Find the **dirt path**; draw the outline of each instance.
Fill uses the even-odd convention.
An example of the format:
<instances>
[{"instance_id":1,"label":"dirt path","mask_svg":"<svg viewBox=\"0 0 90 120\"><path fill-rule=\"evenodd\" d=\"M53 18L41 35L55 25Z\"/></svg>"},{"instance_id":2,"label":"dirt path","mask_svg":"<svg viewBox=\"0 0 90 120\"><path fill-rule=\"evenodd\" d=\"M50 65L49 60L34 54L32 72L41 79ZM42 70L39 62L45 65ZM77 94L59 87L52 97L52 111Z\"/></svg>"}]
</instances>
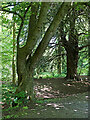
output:
<instances>
[{"instance_id":1,"label":"dirt path","mask_svg":"<svg viewBox=\"0 0 90 120\"><path fill-rule=\"evenodd\" d=\"M81 81L67 80L63 79L65 78L56 78L40 79L36 79L34 82L34 87L37 99L38 98L55 98L60 97L60 98L69 96L74 94L86 92L88 91L88 87L90 84L89 82L88 82L90 78L86 77L82 77L82 80Z\"/></svg>"},{"instance_id":2,"label":"dirt path","mask_svg":"<svg viewBox=\"0 0 90 120\"><path fill-rule=\"evenodd\" d=\"M34 82L34 88L37 100L35 104L32 105L30 104L25 105L22 107L17 108L13 109L13 108L5 112L3 112L3 117L5 116L11 118L15 117L13 118L17 119L16 118L20 119L24 118L88 118L88 87L90 84L88 81L89 79L86 77L81 80L83 81L79 81L65 80L63 78L49 79L38 79L40 80L35 79Z\"/></svg>"},{"instance_id":3,"label":"dirt path","mask_svg":"<svg viewBox=\"0 0 90 120\"><path fill-rule=\"evenodd\" d=\"M48 101L49 100L44 100L43 103L40 104L39 102L38 104L38 100L36 106L34 108L30 109L28 105L28 109L24 110L23 108L18 111L20 112L17 112L18 118L25 118L23 119L28 118L88 118L88 93L86 92L84 93L80 93L76 95L67 97L68 98L60 98L52 99Z\"/></svg>"}]
</instances>

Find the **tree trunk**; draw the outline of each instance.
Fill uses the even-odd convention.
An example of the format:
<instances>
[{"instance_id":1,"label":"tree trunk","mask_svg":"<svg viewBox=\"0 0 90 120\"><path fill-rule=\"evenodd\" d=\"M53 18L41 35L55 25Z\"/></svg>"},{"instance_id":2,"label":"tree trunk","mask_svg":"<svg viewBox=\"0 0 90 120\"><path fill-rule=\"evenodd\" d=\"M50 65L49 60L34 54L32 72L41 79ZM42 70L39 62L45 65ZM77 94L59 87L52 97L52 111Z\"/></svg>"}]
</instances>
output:
<instances>
[{"instance_id":1,"label":"tree trunk","mask_svg":"<svg viewBox=\"0 0 90 120\"><path fill-rule=\"evenodd\" d=\"M59 54L58 58L57 62L58 62L57 68L58 70L58 74L61 74L61 49L62 51L61 45L59 39L58 41L58 45L59 43L58 48L58 56Z\"/></svg>"},{"instance_id":2,"label":"tree trunk","mask_svg":"<svg viewBox=\"0 0 90 120\"><path fill-rule=\"evenodd\" d=\"M78 52L75 50L73 50L69 47L67 50L67 74L66 78L69 79L78 79L77 75L77 71L78 57Z\"/></svg>"},{"instance_id":3,"label":"tree trunk","mask_svg":"<svg viewBox=\"0 0 90 120\"><path fill-rule=\"evenodd\" d=\"M68 10L70 7L71 3L62 3L62 4L56 15L54 19L50 25L44 36L36 49L35 54L34 52L32 56L31 54L32 52L34 47L33 47L36 42L36 39L38 42L37 36L38 32L39 31L37 30L41 28L36 27L37 29L35 29L36 33L35 31L32 35L35 33L37 34L31 37L32 38L30 41L29 32L28 33L28 41L26 45L27 46L25 46L21 48L18 47L17 52L17 65L18 81L18 85L19 85L16 91L16 93L23 91L27 91L28 94L32 100L34 100L33 97L34 96L33 93L33 76L32 78L33 72L34 70L36 65L39 61L47 46L50 40L56 31L57 28L62 19L68 11ZM43 7L45 14L48 9L46 8L48 7L46 3L45 6L46 7ZM43 19L43 15L41 10L41 14L39 20L40 18L38 25L40 22L40 20L43 24L43 21L41 21L41 16ZM19 45L18 41L17 44L18 45Z\"/></svg>"},{"instance_id":4,"label":"tree trunk","mask_svg":"<svg viewBox=\"0 0 90 120\"><path fill-rule=\"evenodd\" d=\"M72 12L70 18L70 29L68 35L69 33L69 40L66 39L66 35L64 31L64 25L62 21L60 28L61 36L61 38L62 42L67 54L67 73L66 78L69 79L75 79L80 80L79 76L77 75L77 71L78 57L78 50L79 52L78 47L78 34L75 28L75 24L76 14L74 9L72 9Z\"/></svg>"},{"instance_id":5,"label":"tree trunk","mask_svg":"<svg viewBox=\"0 0 90 120\"><path fill-rule=\"evenodd\" d=\"M13 80L12 78L12 82L15 86L16 75L15 70L15 23L13 18L13 52L12 65L12 74ZM13 17L14 19L14 14Z\"/></svg>"},{"instance_id":6,"label":"tree trunk","mask_svg":"<svg viewBox=\"0 0 90 120\"><path fill-rule=\"evenodd\" d=\"M18 93L22 91L26 92L27 93L27 97L28 95L32 101L34 101L33 86L33 76L32 78L33 73L33 69L29 67L29 65L27 63L26 58L24 53L26 53L22 50L24 49L19 48L17 60L18 62L17 66L18 80L18 87L15 93L17 94Z\"/></svg>"},{"instance_id":7,"label":"tree trunk","mask_svg":"<svg viewBox=\"0 0 90 120\"><path fill-rule=\"evenodd\" d=\"M88 59L89 67L88 72L88 76L90 76L90 46L88 46ZM88 16L88 33L89 35L90 33L90 16ZM90 36L88 35L88 45L90 45Z\"/></svg>"}]
</instances>

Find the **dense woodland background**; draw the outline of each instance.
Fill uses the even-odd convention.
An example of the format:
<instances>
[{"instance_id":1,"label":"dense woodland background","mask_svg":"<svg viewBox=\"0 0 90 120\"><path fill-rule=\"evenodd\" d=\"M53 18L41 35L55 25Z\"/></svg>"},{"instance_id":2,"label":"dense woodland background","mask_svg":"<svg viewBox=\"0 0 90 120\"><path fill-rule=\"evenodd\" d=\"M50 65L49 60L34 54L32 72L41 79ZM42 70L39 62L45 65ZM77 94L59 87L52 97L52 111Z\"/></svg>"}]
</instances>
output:
<instances>
[{"instance_id":1,"label":"dense woodland background","mask_svg":"<svg viewBox=\"0 0 90 120\"><path fill-rule=\"evenodd\" d=\"M2 63L1 62L2 70L2 94L3 92L2 100L4 104L12 104L12 96L14 99L17 93L20 97L25 94L22 92L26 90L30 100L34 100L34 95L33 90L34 86L33 83L34 79L39 79L48 78L65 78L65 80L81 81L82 80L81 76L90 76L90 40L89 36L90 32L90 12L89 8L90 2L82 3L84 2L78 3L80 2L74 3L56 3L58 2L50 3L37 3L31 2L33 3L23 2L12 2L4 3L3 1L1 8L0 15L2 20L0 26L0 40Z\"/></svg>"},{"instance_id":2,"label":"dense woodland background","mask_svg":"<svg viewBox=\"0 0 90 120\"><path fill-rule=\"evenodd\" d=\"M88 35L89 29L89 12L88 5L84 5L82 2L80 6L78 2L78 6L77 4L76 6L74 14L73 11L63 18L62 23L58 26L60 26L57 30L55 34L50 41L41 59L40 60L39 64L37 64L37 68L35 68L35 72L34 74L35 78L37 76L39 77L41 73L45 74L52 73L53 76L59 76L57 75L64 76L65 76L67 72L67 62L66 58L67 56L64 44L65 41L63 40L61 34L60 29L62 26L62 30L63 34L65 34L67 42L68 40L69 42L68 38L71 31L72 37L71 35L72 39L75 33L72 32L70 28L70 21L74 21L72 20L75 19L74 31L79 33L76 35L78 38L78 46L80 50L78 54L79 57L78 62L78 66L77 70L79 75L88 75L89 73L89 49L89 33ZM11 76L12 72L12 65L16 70L15 65L16 67L16 37L18 32L20 21L20 17L19 19L18 15L14 15L7 12L8 10L4 9L6 10L6 12L2 12L2 23L1 27L2 49L2 77L3 81L7 76L7 80L9 80L13 78ZM20 38L20 47L21 47L25 44L27 33L28 27L27 29L28 25L29 12L28 12L26 17L27 17L23 27L22 30ZM53 18L53 17L57 11L58 7L61 5L57 3L53 3L47 17L47 20L45 24L47 26L45 26L47 29L49 25ZM10 10L21 12L21 15L23 15L23 12L26 10L22 11L28 6L28 3L17 3L17 5L11 5L16 3L7 3L14 7L7 8L10 9L12 9ZM41 36L43 36L45 31L45 29L44 27L42 32L41 31ZM77 39L75 39L71 42L77 42ZM37 47L38 45L40 40L38 40ZM77 45L77 43L72 43L72 45L75 44ZM72 15L76 17L74 18L72 16ZM3 2L4 6L6 5ZM43 76L41 75L43 78L44 76L43 74ZM75 13L76 15L76 16L74 15ZM64 32L63 30L64 28Z\"/></svg>"}]
</instances>

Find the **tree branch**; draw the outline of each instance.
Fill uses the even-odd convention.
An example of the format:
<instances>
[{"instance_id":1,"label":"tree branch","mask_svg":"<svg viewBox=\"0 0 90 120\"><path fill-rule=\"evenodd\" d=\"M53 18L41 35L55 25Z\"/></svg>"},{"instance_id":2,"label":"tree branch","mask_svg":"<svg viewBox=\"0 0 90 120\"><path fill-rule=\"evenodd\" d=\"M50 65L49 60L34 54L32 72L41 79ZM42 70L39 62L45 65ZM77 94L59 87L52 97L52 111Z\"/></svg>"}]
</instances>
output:
<instances>
[{"instance_id":1,"label":"tree branch","mask_svg":"<svg viewBox=\"0 0 90 120\"><path fill-rule=\"evenodd\" d=\"M8 5L1 8L6 8L12 6L18 5L19 4L16 4L12 5Z\"/></svg>"},{"instance_id":2,"label":"tree branch","mask_svg":"<svg viewBox=\"0 0 90 120\"><path fill-rule=\"evenodd\" d=\"M62 3L62 4L54 18L48 29L45 34L42 40L36 50L34 54L29 62L31 63L29 63L30 65L30 69L33 69L33 66L36 66L34 64L38 62L39 58L41 57L45 50L50 40L54 34L61 21L65 15L68 11L71 5L71 3L69 2L66 2Z\"/></svg>"},{"instance_id":3,"label":"tree branch","mask_svg":"<svg viewBox=\"0 0 90 120\"><path fill-rule=\"evenodd\" d=\"M64 53L60 55L54 55L53 57L47 58L44 60L43 61L43 57L41 61L40 59L40 65L39 66L42 64L47 65L49 63L50 65L50 62L54 60L55 62L55 58L56 59L61 56L65 56L67 54L65 53ZM46 55L46 57L47 57L47 56Z\"/></svg>"},{"instance_id":4,"label":"tree branch","mask_svg":"<svg viewBox=\"0 0 90 120\"><path fill-rule=\"evenodd\" d=\"M58 57L66 55L66 53L64 53L60 55L56 55L49 59L48 58L48 62L50 62Z\"/></svg>"},{"instance_id":5,"label":"tree branch","mask_svg":"<svg viewBox=\"0 0 90 120\"><path fill-rule=\"evenodd\" d=\"M90 46L90 45L84 45L86 46L78 47L79 50L81 50L86 47Z\"/></svg>"},{"instance_id":6,"label":"tree branch","mask_svg":"<svg viewBox=\"0 0 90 120\"><path fill-rule=\"evenodd\" d=\"M78 34L78 36L83 35L83 34L86 35L88 34L85 33L82 33Z\"/></svg>"},{"instance_id":7,"label":"tree branch","mask_svg":"<svg viewBox=\"0 0 90 120\"><path fill-rule=\"evenodd\" d=\"M0 11L4 11L7 12L12 13L19 16L21 19L22 20L23 20L22 16L16 12L14 11L7 10L3 8L2 7Z\"/></svg>"},{"instance_id":8,"label":"tree branch","mask_svg":"<svg viewBox=\"0 0 90 120\"><path fill-rule=\"evenodd\" d=\"M29 37L30 38L31 35L32 37L33 31L35 31L36 24L38 19L37 20L38 9L39 3L35 4L36 5L32 4L31 8L31 12L32 12L30 16L28 30L28 36L27 41L27 43L29 39L30 41Z\"/></svg>"},{"instance_id":9,"label":"tree branch","mask_svg":"<svg viewBox=\"0 0 90 120\"><path fill-rule=\"evenodd\" d=\"M24 49L26 51L26 55L33 53L32 52L32 50L35 46L37 42L40 37L40 36L42 29L43 26L46 20L46 17L49 6L50 6L49 3L46 3L42 2L40 13L39 18L37 24L35 28L35 31L32 32L34 33L30 36L28 35L26 46ZM29 32L28 34L30 34Z\"/></svg>"},{"instance_id":10,"label":"tree branch","mask_svg":"<svg viewBox=\"0 0 90 120\"><path fill-rule=\"evenodd\" d=\"M60 44L53 43L49 43L48 47L50 48L54 48Z\"/></svg>"},{"instance_id":11,"label":"tree branch","mask_svg":"<svg viewBox=\"0 0 90 120\"><path fill-rule=\"evenodd\" d=\"M30 4L27 8L25 12L21 23L17 37L17 74L18 72L18 61L19 49L19 40L21 31L24 23L25 17L27 12L31 6L31 2Z\"/></svg>"},{"instance_id":12,"label":"tree branch","mask_svg":"<svg viewBox=\"0 0 90 120\"><path fill-rule=\"evenodd\" d=\"M19 39L22 28L24 23L25 17L27 12L31 6L31 3L27 8L22 18L22 20L19 30L17 37L17 50L19 47Z\"/></svg>"}]
</instances>

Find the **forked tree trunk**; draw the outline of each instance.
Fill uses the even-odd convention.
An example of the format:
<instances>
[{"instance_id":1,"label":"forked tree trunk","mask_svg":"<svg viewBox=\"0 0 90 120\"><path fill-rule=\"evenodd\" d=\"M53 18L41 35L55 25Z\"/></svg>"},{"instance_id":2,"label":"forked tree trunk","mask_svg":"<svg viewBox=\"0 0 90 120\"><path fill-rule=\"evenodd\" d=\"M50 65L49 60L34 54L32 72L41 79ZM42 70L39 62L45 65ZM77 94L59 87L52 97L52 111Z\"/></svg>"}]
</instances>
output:
<instances>
[{"instance_id":1,"label":"forked tree trunk","mask_svg":"<svg viewBox=\"0 0 90 120\"><path fill-rule=\"evenodd\" d=\"M18 89L16 90L16 94L22 91L24 91L28 93L27 95L32 99L34 99L33 94L33 76L32 78L33 71L34 70L30 69L26 61L25 56L24 54L19 54L22 53L23 53L21 49L19 52L18 61L18 67L17 65L18 71L17 69L18 73Z\"/></svg>"},{"instance_id":2,"label":"forked tree trunk","mask_svg":"<svg viewBox=\"0 0 90 120\"><path fill-rule=\"evenodd\" d=\"M46 3L42 3L43 5L41 10L40 19L39 19L37 24L35 28L35 30L31 36L31 39L30 36L30 31L28 31L28 37L27 42L25 46L21 48L17 47L17 66L18 80L19 78L18 82L18 86L19 85L16 91L16 93L23 91L27 91L28 94L32 100L34 100L33 95L34 97L33 92L33 72L37 63L38 63L46 48L50 40L56 31L57 28L62 19L68 11L69 7L70 9L71 3L63 3L62 4L55 17L50 25L43 38L42 39L42 40L36 49L35 53L31 56L33 48L34 48L36 44L41 33L40 34L40 29L42 28L44 16L45 15L47 10L48 10L48 5L50 5ZM17 46L19 46L19 41L18 43L17 41ZM18 39L16 40L18 41ZM38 35L39 33L39 36Z\"/></svg>"}]
</instances>

